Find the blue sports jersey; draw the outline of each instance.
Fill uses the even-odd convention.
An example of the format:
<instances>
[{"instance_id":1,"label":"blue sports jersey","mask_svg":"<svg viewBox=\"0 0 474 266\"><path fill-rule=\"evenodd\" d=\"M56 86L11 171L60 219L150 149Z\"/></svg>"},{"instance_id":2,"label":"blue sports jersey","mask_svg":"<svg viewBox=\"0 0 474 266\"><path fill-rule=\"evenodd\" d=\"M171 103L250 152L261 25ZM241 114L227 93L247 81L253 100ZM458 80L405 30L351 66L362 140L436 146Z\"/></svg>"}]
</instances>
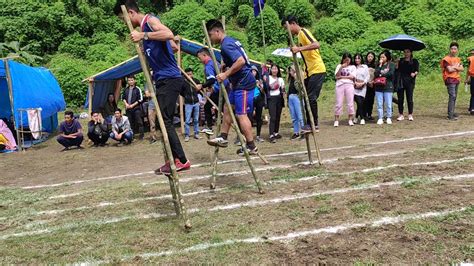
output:
<instances>
[{"instance_id":1,"label":"blue sports jersey","mask_svg":"<svg viewBox=\"0 0 474 266\"><path fill-rule=\"evenodd\" d=\"M214 67L214 62L211 60L209 60L205 65L204 71L205 73L206 80L212 79L216 79L217 74ZM214 90L214 93L219 91L220 87L219 82L218 84L217 79L213 86ZM228 89L230 84L228 80L224 80L224 86ZM218 62L217 64L220 69L220 65Z\"/></svg>"},{"instance_id":2,"label":"blue sports jersey","mask_svg":"<svg viewBox=\"0 0 474 266\"><path fill-rule=\"evenodd\" d=\"M256 82L255 78L251 72L251 66L248 58L240 42L230 37L226 36L223 40L221 44L221 54L224 62L227 67L231 67L237 60L238 58L243 57L246 63L241 69L228 78L232 84L234 90L253 90Z\"/></svg>"},{"instance_id":3,"label":"blue sports jersey","mask_svg":"<svg viewBox=\"0 0 474 266\"><path fill-rule=\"evenodd\" d=\"M176 61L171 45L168 41L143 40L143 44L144 50L148 60L148 62L153 71L153 80L160 80L170 78L177 78L182 77ZM141 28L143 32L153 32L153 30L148 23L149 18L154 16L148 13L144 18L141 24Z\"/></svg>"}]
</instances>

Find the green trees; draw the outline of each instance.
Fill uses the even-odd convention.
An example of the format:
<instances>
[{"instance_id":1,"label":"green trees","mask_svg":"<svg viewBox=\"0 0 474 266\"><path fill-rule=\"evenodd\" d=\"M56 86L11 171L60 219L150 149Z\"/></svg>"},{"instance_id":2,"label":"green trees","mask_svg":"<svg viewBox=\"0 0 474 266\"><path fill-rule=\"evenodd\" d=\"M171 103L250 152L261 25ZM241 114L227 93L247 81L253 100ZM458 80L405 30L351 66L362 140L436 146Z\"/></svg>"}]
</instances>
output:
<instances>
[{"instance_id":1,"label":"green trees","mask_svg":"<svg viewBox=\"0 0 474 266\"><path fill-rule=\"evenodd\" d=\"M264 17L264 23L266 44L269 45L280 43L287 36L284 30L281 26L280 20L275 10L269 6L265 7L262 13ZM248 37L249 43L253 48L262 47L263 45L262 37L261 20L260 15L257 17L251 17L247 26L246 30Z\"/></svg>"},{"instance_id":2,"label":"green trees","mask_svg":"<svg viewBox=\"0 0 474 266\"><path fill-rule=\"evenodd\" d=\"M35 63L40 62L43 58L39 56L31 54L29 51L30 47L30 45L28 45L21 47L19 42L15 41L10 41L12 42L4 43L0 43L0 53L1 57L18 57L18 60L23 63L30 65L34 65Z\"/></svg>"},{"instance_id":3,"label":"green trees","mask_svg":"<svg viewBox=\"0 0 474 266\"><path fill-rule=\"evenodd\" d=\"M314 6L310 4L307 0L290 0L285 10L285 15L295 15L298 19L299 24L302 26L307 27L312 25L314 21L316 12Z\"/></svg>"}]
</instances>

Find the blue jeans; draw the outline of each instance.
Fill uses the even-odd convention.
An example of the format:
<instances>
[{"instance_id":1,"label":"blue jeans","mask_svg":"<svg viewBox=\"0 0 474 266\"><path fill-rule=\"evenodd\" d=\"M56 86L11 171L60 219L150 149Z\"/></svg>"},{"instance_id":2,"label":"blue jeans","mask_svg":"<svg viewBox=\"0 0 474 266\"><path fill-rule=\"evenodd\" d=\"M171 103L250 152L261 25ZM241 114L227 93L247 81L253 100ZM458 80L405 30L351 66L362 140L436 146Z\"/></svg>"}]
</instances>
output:
<instances>
[{"instance_id":1,"label":"blue jeans","mask_svg":"<svg viewBox=\"0 0 474 266\"><path fill-rule=\"evenodd\" d=\"M189 136L190 130L191 118L193 119L194 135L199 134L199 113L200 107L199 103L195 103L197 104L185 104L185 136Z\"/></svg>"},{"instance_id":2,"label":"blue jeans","mask_svg":"<svg viewBox=\"0 0 474 266\"><path fill-rule=\"evenodd\" d=\"M290 94L288 100L288 106L290 111L290 115L292 120L293 126L293 130L295 134L298 134L301 130L304 125L303 122L303 116L301 108L301 103L299 98L297 94Z\"/></svg>"},{"instance_id":3,"label":"blue jeans","mask_svg":"<svg viewBox=\"0 0 474 266\"><path fill-rule=\"evenodd\" d=\"M376 91L377 106L378 116L379 120L384 118L384 102L386 106L386 117L391 119L392 115L392 101L393 93L391 92L380 92Z\"/></svg>"},{"instance_id":4,"label":"blue jeans","mask_svg":"<svg viewBox=\"0 0 474 266\"><path fill-rule=\"evenodd\" d=\"M133 140L133 132L131 131L129 131L124 134L123 135L122 139L117 139L114 133L110 133L110 138L111 138L117 141L123 141L125 138L130 144Z\"/></svg>"}]
</instances>

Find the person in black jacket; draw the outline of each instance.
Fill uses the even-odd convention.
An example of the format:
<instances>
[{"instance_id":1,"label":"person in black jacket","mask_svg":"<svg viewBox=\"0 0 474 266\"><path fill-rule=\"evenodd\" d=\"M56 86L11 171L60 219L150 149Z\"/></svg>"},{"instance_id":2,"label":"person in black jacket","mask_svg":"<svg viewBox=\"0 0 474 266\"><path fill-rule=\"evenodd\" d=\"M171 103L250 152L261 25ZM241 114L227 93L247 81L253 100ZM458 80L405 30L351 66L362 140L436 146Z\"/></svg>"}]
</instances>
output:
<instances>
[{"instance_id":1,"label":"person in black jacket","mask_svg":"<svg viewBox=\"0 0 474 266\"><path fill-rule=\"evenodd\" d=\"M184 98L185 108L185 142L189 141L191 120L193 120L194 134L194 139L199 139L199 116L200 104L198 95L198 91L194 88L188 82L184 82L181 93ZM187 68L185 71L187 75L193 79L196 84L200 84L200 81L193 77L193 71L191 68Z\"/></svg>"},{"instance_id":2,"label":"person in black jacket","mask_svg":"<svg viewBox=\"0 0 474 266\"><path fill-rule=\"evenodd\" d=\"M136 135L137 129L140 134L138 139L142 140L144 137L144 129L140 106L143 101L143 97L142 92L140 88L136 86L135 76L128 76L127 79L128 86L125 89L122 95L122 99L126 108L126 115L129 119L131 124L132 129Z\"/></svg>"},{"instance_id":3,"label":"person in black jacket","mask_svg":"<svg viewBox=\"0 0 474 266\"><path fill-rule=\"evenodd\" d=\"M91 115L92 119L88 124L88 138L93 142L95 147L101 146L105 146L109 136L108 131L107 125L105 121L99 112L92 112Z\"/></svg>"},{"instance_id":4,"label":"person in black jacket","mask_svg":"<svg viewBox=\"0 0 474 266\"><path fill-rule=\"evenodd\" d=\"M408 107L408 120L413 122L413 94L415 85L415 81L419 71L419 62L415 59L413 57L412 51L409 49L404 49L404 58L399 61L398 68L399 75L400 81L399 80L400 87L397 91L398 99L398 105L399 115L396 121L401 121L405 119L404 116L404 94L406 94L407 101Z\"/></svg>"}]
</instances>

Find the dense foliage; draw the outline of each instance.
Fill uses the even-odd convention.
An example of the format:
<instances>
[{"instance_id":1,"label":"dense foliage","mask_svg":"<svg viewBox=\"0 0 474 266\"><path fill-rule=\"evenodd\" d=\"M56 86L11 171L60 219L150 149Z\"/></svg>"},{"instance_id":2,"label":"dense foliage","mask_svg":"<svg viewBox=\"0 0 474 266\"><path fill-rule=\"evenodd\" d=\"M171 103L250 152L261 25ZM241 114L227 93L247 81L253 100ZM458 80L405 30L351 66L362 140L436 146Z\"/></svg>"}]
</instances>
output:
<instances>
[{"instance_id":1,"label":"dense foliage","mask_svg":"<svg viewBox=\"0 0 474 266\"><path fill-rule=\"evenodd\" d=\"M437 69L440 58L448 52L448 45L453 40L460 41L460 57L465 58L468 50L474 48L474 0L401 0L397 1L383 0L267 0L263 11L266 45L266 58L264 54L261 27L261 16L254 17L252 0L140 0L142 11L156 13L175 33L199 42L203 41L202 20L225 15L228 34L240 40L251 58L257 60L271 59L281 65L288 65L292 59L270 55L275 48L287 47L287 32L280 26L281 18L287 15L296 15L301 23L311 30L321 44L321 52L328 70L328 77L332 77L332 72L344 51L366 53L370 51L381 52L378 42L394 34L407 33L424 41L428 48L414 54L420 61L423 72ZM50 68L56 76L64 92L68 106L78 106L84 102L87 87L81 80L133 56L134 51L123 22L114 16L112 11L116 0L0 0L0 56L19 55L22 62L33 65L44 65ZM202 66L196 58L183 54L183 65L194 69L198 77L202 76Z\"/></svg>"}]
</instances>

